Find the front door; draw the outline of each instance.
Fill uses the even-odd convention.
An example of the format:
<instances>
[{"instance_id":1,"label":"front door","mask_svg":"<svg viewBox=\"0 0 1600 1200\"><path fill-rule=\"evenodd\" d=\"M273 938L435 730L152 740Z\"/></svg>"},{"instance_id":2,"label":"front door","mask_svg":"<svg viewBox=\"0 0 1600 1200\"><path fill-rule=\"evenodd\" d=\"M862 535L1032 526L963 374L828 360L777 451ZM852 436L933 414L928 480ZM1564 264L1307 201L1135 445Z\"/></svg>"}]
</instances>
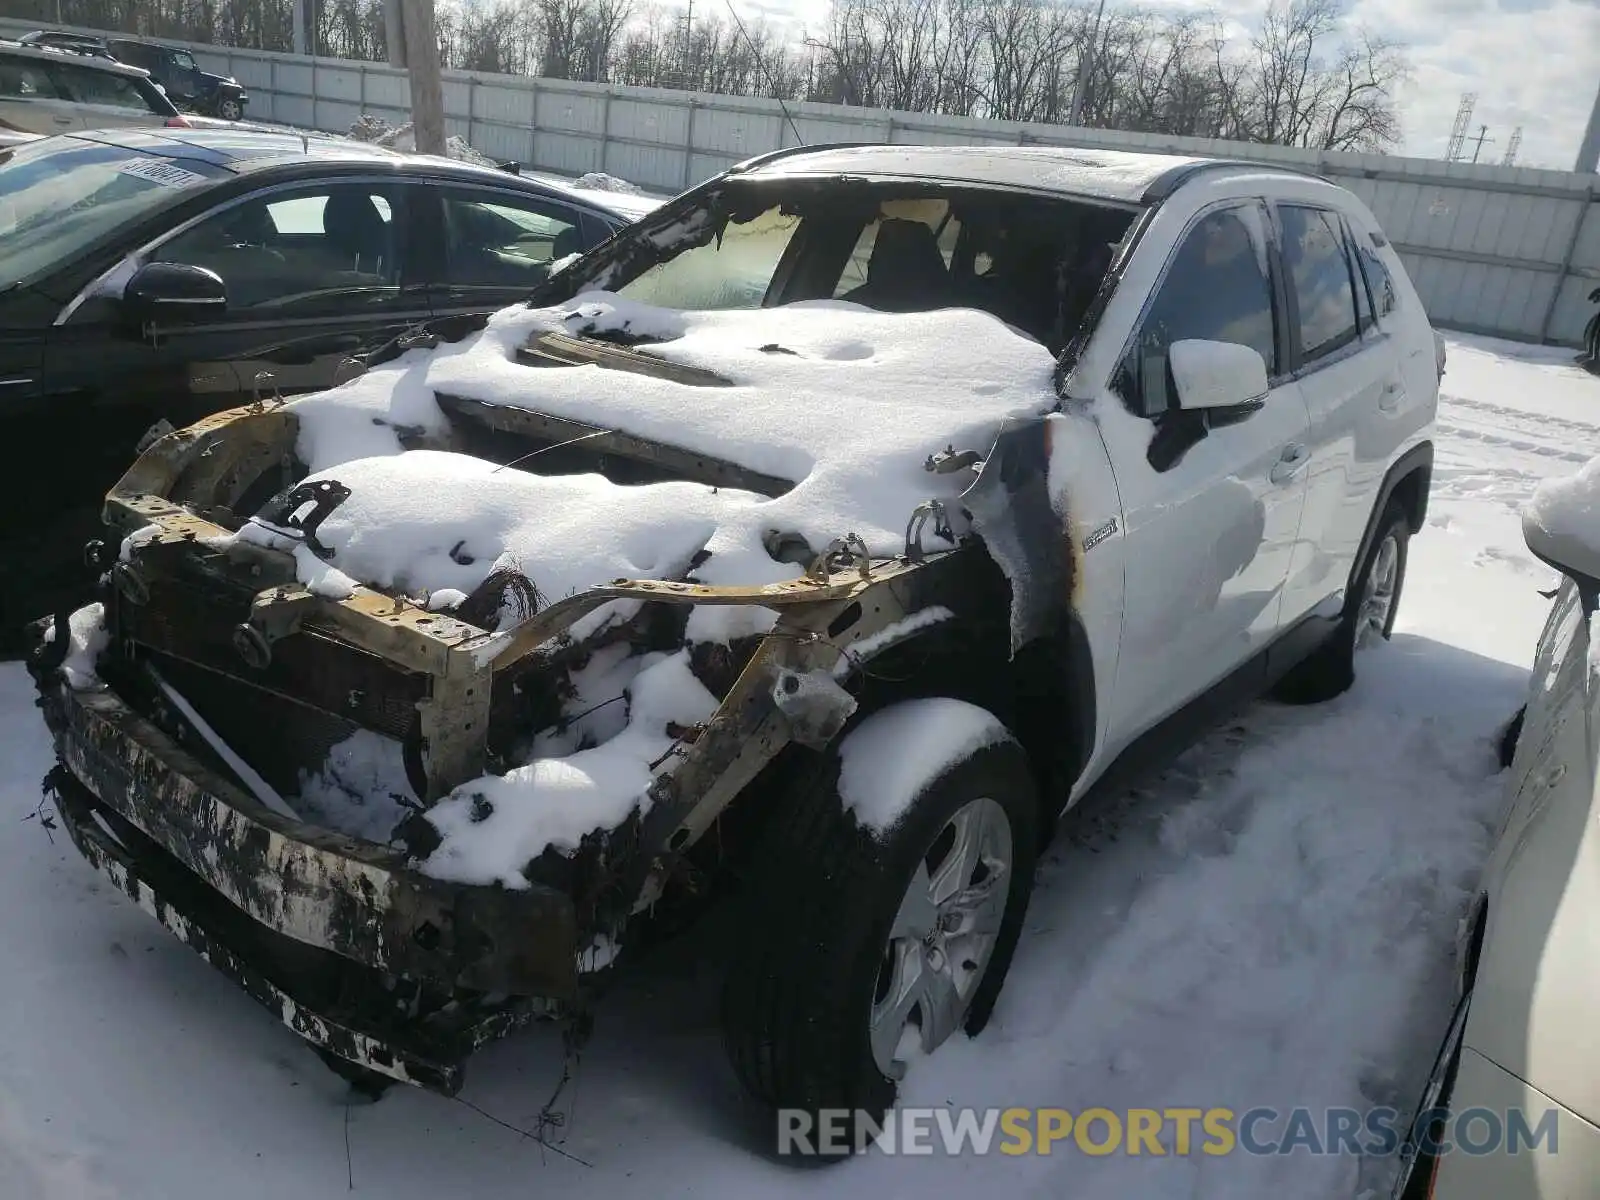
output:
<instances>
[{"instance_id":1,"label":"front door","mask_svg":"<svg viewBox=\"0 0 1600 1200\"><path fill-rule=\"evenodd\" d=\"M99 456L77 472L90 502L109 487L132 460L139 437L159 419L178 427L259 396L287 395L329 387L352 369L348 360L428 317L425 289L411 276L406 187L392 183L337 181L275 189L229 202L145 253L142 260L181 263L213 270L226 284L226 311L183 319L182 311L143 327L128 318L117 296L90 299L52 332L45 363L45 384L57 409L72 405ZM125 279L139 264L130 262L119 274Z\"/></svg>"},{"instance_id":2,"label":"front door","mask_svg":"<svg viewBox=\"0 0 1600 1200\"><path fill-rule=\"evenodd\" d=\"M1136 415L1102 422L1117 474L1125 516L1126 591L1124 623L1113 709L1112 738L1123 745L1263 651L1281 627L1281 600L1305 499L1307 409L1295 383L1284 372L1261 207L1236 203L1209 210L1193 222L1165 269L1120 375L1123 399ZM1263 406L1249 415L1196 431L1195 414L1181 414L1166 360L1168 347L1182 338L1230 342L1255 348L1265 360L1270 386Z\"/></svg>"},{"instance_id":3,"label":"front door","mask_svg":"<svg viewBox=\"0 0 1600 1200\"><path fill-rule=\"evenodd\" d=\"M0 51L0 129L8 129L48 136L80 130L83 126L73 103L62 91L49 69L50 63L41 59Z\"/></svg>"}]
</instances>

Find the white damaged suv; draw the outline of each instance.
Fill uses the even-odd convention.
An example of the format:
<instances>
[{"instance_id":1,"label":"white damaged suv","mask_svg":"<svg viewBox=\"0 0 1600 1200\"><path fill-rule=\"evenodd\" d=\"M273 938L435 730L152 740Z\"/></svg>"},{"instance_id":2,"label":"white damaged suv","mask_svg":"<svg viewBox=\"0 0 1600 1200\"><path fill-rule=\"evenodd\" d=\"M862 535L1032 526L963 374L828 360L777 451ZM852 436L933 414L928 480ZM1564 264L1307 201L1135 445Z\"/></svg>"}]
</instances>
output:
<instances>
[{"instance_id":1,"label":"white damaged suv","mask_svg":"<svg viewBox=\"0 0 1600 1200\"><path fill-rule=\"evenodd\" d=\"M767 1105L883 1113L913 1053L984 1027L1019 939L1039 845L1066 806L1166 754L1262 691L1314 701L1349 687L1359 645L1392 629L1411 537L1425 522L1442 351L1397 256L1363 203L1327 181L1257 164L1085 150L884 146L784 150L717 175L556 272L529 302L471 326L441 320L372 357L340 388L284 403L274 396L153 439L105 502L111 535L88 549L103 601L44 623L32 667L62 763L50 779L65 826L84 855L349 1074L454 1091L471 1048L540 1014L582 1017L615 962L709 897L738 890L745 923L725 992L726 1042L741 1080Z\"/></svg>"}]
</instances>

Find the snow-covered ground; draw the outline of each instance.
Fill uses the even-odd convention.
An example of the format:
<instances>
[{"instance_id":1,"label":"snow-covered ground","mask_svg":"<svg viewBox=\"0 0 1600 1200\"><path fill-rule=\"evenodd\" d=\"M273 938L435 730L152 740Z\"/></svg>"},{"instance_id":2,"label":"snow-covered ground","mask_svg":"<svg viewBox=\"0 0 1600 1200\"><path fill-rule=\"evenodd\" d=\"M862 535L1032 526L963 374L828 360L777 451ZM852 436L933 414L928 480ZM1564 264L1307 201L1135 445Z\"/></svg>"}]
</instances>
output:
<instances>
[{"instance_id":1,"label":"snow-covered ground","mask_svg":"<svg viewBox=\"0 0 1600 1200\"><path fill-rule=\"evenodd\" d=\"M1485 852L1500 802L1491 736L1519 702L1552 575L1523 549L1516 509L1541 479L1573 470L1600 447L1600 382L1571 366L1569 353L1452 337L1428 529L1414 542L1396 639L1364 659L1354 691L1318 710L1260 706L1195 749L1149 789L1075 810L1046 858L1016 964L990 1030L916 1065L905 1088L907 1104L1131 1108L1409 1105L1426 1071L1449 1000L1449 953L1465 892ZM1315 1200L1382 1189L1389 1164L1345 1158L1087 1157L1067 1147L1049 1157L936 1160L869 1156L821 1173L781 1168L757 1156L716 1029L716 990L725 943L718 919L630 970L600 1011L596 1034L560 1104L566 1121L550 1134L577 1163L493 1122L532 1128L561 1070L555 1031L534 1030L487 1049L472 1065L464 1104L398 1089L374 1106L347 1107L345 1089L294 1037L114 892L33 816L51 755L20 666L0 665L0 1097L0 1196L45 1200L273 1200L363 1194L395 1199L563 1197L968 1195Z\"/></svg>"}]
</instances>

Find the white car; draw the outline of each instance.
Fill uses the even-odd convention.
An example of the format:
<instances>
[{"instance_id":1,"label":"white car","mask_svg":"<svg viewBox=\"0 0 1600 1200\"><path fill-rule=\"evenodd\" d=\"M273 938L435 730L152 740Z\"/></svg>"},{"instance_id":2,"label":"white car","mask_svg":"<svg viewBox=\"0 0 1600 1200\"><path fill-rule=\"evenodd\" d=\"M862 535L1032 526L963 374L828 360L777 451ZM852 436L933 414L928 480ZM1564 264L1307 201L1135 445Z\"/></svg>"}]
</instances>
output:
<instances>
[{"instance_id":1,"label":"white car","mask_svg":"<svg viewBox=\"0 0 1600 1200\"><path fill-rule=\"evenodd\" d=\"M273 988L250 990L349 1070L451 1090L465 1051L541 1003L582 1010L598 972L714 885L742 879L745 930L723 1008L730 1056L751 1093L776 1107L883 1110L911 1059L988 1020L1022 929L1038 849L1055 816L1090 790L1154 763L1262 690L1315 701L1351 685L1358 646L1392 629L1411 535L1424 526L1442 351L1395 251L1357 197L1318 178L1249 163L1084 150L882 146L788 150L738 166L652 211L477 327L402 338L348 385L278 406L267 399L154 441L108 498L102 606L58 615L33 665L63 764L52 778L72 837L160 919L197 941L161 880L181 878L272 938L320 946L319 970L401 974L447 1004L453 1041L360 1007L323 1018L291 963L260 964ZM176 321L221 284L163 264L124 293ZM185 746L214 745L205 768L172 750L181 728ZM93 815L130 834L107 844Z\"/></svg>"},{"instance_id":2,"label":"white car","mask_svg":"<svg viewBox=\"0 0 1600 1200\"><path fill-rule=\"evenodd\" d=\"M51 135L120 127L185 127L189 124L146 71L109 60L66 50L0 40L0 131Z\"/></svg>"},{"instance_id":3,"label":"white car","mask_svg":"<svg viewBox=\"0 0 1600 1200\"><path fill-rule=\"evenodd\" d=\"M1394 1193L1403 1200L1586 1200L1600 1193L1600 860L1600 620L1600 462L1598 458L1576 476L1543 483L1524 513L1524 534L1532 552L1564 575L1536 652L1527 704L1512 723L1504 749L1510 760L1506 813L1461 938L1458 1003L1419 1108L1419 1135ZM1473 1112L1489 1113L1469 1130L1460 1121ZM1521 1142L1512 1137L1512 1122L1521 1118Z\"/></svg>"}]
</instances>

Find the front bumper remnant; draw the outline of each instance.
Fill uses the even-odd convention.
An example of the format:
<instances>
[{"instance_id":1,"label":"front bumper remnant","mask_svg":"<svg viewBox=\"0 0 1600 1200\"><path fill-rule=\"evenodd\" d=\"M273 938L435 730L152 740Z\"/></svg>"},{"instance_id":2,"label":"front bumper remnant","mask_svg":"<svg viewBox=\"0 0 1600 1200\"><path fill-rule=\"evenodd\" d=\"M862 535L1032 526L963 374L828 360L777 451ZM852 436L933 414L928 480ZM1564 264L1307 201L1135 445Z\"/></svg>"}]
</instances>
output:
<instances>
[{"instance_id":1,"label":"front bumper remnant","mask_svg":"<svg viewBox=\"0 0 1600 1200\"><path fill-rule=\"evenodd\" d=\"M438 882L407 868L402 853L307 826L273 813L189 753L104 687L79 692L49 678L40 679L41 702L62 764L48 778L63 825L84 858L158 921L313 1045L384 1076L451 1095L460 1088L465 1060L475 1048L539 1017L555 1015L578 1002L577 939L572 902L554 889L479 887Z\"/></svg>"}]
</instances>

